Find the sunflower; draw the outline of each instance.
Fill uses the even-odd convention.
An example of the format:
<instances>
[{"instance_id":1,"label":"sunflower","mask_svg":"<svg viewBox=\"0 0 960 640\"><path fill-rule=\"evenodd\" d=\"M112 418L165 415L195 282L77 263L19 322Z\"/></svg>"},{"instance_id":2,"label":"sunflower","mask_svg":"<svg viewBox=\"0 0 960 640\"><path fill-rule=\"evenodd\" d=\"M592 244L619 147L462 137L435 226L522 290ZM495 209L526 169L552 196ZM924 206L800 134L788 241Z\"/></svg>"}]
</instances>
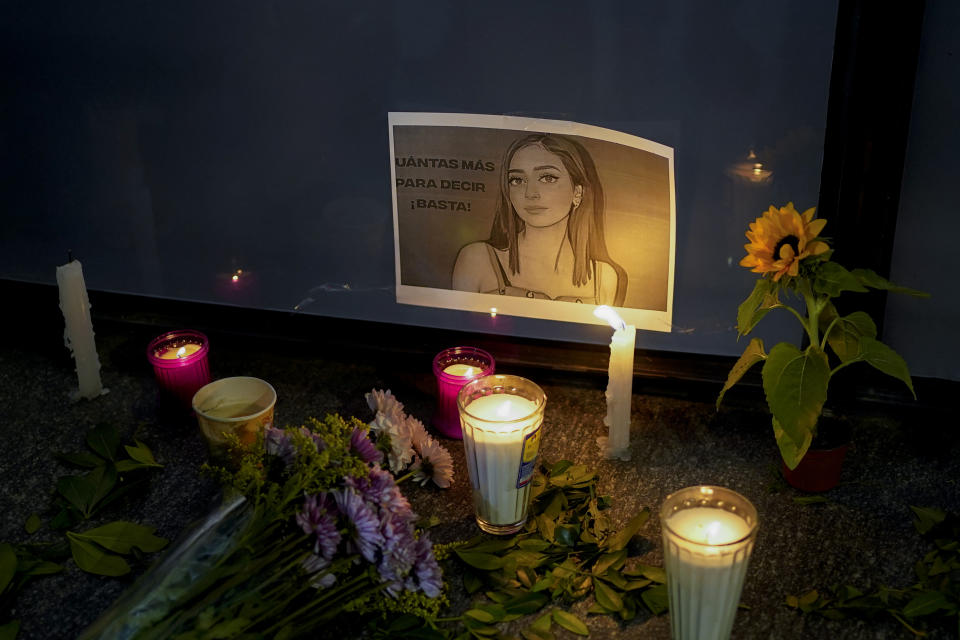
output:
<instances>
[{"instance_id":1,"label":"sunflower","mask_svg":"<svg viewBox=\"0 0 960 640\"><path fill-rule=\"evenodd\" d=\"M793 203L789 203L778 209L773 206L754 222L750 224L746 236L751 242L745 246L747 254L739 264L761 274L773 273L773 280L778 281L783 275L798 276L800 262L808 257L822 254L830 248L824 241L816 240L826 223L825 219L813 219L815 208L810 208L801 215L794 207Z\"/></svg>"}]
</instances>

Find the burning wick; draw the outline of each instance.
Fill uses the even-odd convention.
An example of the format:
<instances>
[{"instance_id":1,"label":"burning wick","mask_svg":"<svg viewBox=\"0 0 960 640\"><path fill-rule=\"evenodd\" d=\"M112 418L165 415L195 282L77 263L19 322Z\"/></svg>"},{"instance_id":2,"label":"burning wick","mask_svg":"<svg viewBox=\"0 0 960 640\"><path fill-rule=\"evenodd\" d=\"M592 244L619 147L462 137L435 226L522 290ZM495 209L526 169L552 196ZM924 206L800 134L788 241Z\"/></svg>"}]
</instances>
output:
<instances>
[{"instance_id":1,"label":"burning wick","mask_svg":"<svg viewBox=\"0 0 960 640\"><path fill-rule=\"evenodd\" d=\"M490 316L491 318L495 318L497 315L497 308L495 307L491 307L490 310Z\"/></svg>"},{"instance_id":2,"label":"burning wick","mask_svg":"<svg viewBox=\"0 0 960 640\"><path fill-rule=\"evenodd\" d=\"M601 305L594 310L594 315L599 318L607 321L614 330L621 330L625 328L626 324L614 309L606 305Z\"/></svg>"}]
</instances>

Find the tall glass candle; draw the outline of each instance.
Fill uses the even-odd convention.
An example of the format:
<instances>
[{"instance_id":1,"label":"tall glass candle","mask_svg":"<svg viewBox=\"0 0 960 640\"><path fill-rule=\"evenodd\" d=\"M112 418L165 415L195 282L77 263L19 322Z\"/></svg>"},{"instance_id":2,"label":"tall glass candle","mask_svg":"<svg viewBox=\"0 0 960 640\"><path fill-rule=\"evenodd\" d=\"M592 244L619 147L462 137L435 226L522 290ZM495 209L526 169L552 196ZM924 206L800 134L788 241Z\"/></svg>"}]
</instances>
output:
<instances>
[{"instance_id":1,"label":"tall glass candle","mask_svg":"<svg viewBox=\"0 0 960 640\"><path fill-rule=\"evenodd\" d=\"M526 521L530 495L530 482L534 473L543 429L543 419L546 397L542 389L532 382L521 377L504 375L488 375L466 384L459 392L458 399L468 471L471 482L477 523L484 532L500 535L515 533Z\"/></svg>"},{"instance_id":2,"label":"tall glass candle","mask_svg":"<svg viewBox=\"0 0 960 640\"><path fill-rule=\"evenodd\" d=\"M208 359L209 345L207 337L201 332L189 330L178 330L161 335L151 341L147 348L147 357L154 370L157 382L162 392L171 395L181 407L189 408L194 394L211 380Z\"/></svg>"},{"instance_id":3,"label":"tall glass candle","mask_svg":"<svg viewBox=\"0 0 960 640\"><path fill-rule=\"evenodd\" d=\"M668 495L661 509L661 517L672 636L673 640L726 640L730 635L758 525L756 509L745 497L729 489L712 486L694 486Z\"/></svg>"},{"instance_id":4,"label":"tall glass candle","mask_svg":"<svg viewBox=\"0 0 960 640\"><path fill-rule=\"evenodd\" d=\"M495 361L488 352L474 347L456 347L443 350L433 358L433 370L437 383L437 403L433 421L434 427L442 434L451 438L462 439L462 432L457 404L457 395L462 387L469 382L482 376L495 373Z\"/></svg>"}]
</instances>

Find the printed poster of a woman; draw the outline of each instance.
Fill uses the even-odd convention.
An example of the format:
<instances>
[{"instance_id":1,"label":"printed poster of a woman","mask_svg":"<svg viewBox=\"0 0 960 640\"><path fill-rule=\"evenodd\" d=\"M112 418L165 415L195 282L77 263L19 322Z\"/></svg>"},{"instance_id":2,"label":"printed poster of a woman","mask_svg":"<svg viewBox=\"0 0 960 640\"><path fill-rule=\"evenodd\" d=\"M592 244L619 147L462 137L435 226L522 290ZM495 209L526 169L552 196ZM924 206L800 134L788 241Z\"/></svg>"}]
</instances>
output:
<instances>
[{"instance_id":1,"label":"printed poster of a woman","mask_svg":"<svg viewBox=\"0 0 960 640\"><path fill-rule=\"evenodd\" d=\"M512 117L458 114L393 113L389 114L398 303L477 311L499 310L502 314L594 324L603 323L591 313L601 303L616 307L625 321L642 329L669 331L672 318L675 224L673 150L657 143L612 130L569 122Z\"/></svg>"}]
</instances>

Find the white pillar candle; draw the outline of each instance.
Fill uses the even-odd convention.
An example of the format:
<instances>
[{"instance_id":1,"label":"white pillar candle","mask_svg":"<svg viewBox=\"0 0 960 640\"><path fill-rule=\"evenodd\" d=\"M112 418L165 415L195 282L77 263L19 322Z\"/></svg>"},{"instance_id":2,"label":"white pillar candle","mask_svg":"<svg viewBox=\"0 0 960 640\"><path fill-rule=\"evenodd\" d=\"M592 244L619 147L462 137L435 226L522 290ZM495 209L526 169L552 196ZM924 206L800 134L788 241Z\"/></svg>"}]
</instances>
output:
<instances>
[{"instance_id":1,"label":"white pillar candle","mask_svg":"<svg viewBox=\"0 0 960 640\"><path fill-rule=\"evenodd\" d=\"M720 488L698 487L684 491L710 491L710 496L726 491L746 503L735 513L705 501L693 502L707 505L676 509L662 515L665 566L667 573L672 636L676 640L724 640L729 638L738 604L756 529L756 510L739 494ZM736 502L735 498L719 497L728 506Z\"/></svg>"},{"instance_id":2,"label":"white pillar candle","mask_svg":"<svg viewBox=\"0 0 960 640\"><path fill-rule=\"evenodd\" d=\"M633 368L636 336L636 328L632 325L626 325L614 310L605 306L600 306L594 314L607 320L615 330L611 339L608 372L608 384L605 394L607 409L604 423L608 428L608 435L597 440L606 458L618 458L625 461L630 459L630 425L632 398Z\"/></svg>"},{"instance_id":3,"label":"white pillar candle","mask_svg":"<svg viewBox=\"0 0 960 640\"><path fill-rule=\"evenodd\" d=\"M526 519L530 488L540 444L545 397L540 389L528 381L511 376L488 376L468 384L461 393L460 411L465 449L478 523L484 531L497 534L510 533L518 531ZM479 388L487 378L519 380L532 387L535 400L508 392L483 395L464 401L471 389Z\"/></svg>"},{"instance_id":4,"label":"white pillar candle","mask_svg":"<svg viewBox=\"0 0 960 640\"><path fill-rule=\"evenodd\" d=\"M64 343L70 349L76 365L79 387L74 397L93 398L105 392L102 386L100 376L100 364L95 344L90 313L90 305L85 285L81 263L75 259L57 268L56 274L59 291L60 305L65 321Z\"/></svg>"}]
</instances>

